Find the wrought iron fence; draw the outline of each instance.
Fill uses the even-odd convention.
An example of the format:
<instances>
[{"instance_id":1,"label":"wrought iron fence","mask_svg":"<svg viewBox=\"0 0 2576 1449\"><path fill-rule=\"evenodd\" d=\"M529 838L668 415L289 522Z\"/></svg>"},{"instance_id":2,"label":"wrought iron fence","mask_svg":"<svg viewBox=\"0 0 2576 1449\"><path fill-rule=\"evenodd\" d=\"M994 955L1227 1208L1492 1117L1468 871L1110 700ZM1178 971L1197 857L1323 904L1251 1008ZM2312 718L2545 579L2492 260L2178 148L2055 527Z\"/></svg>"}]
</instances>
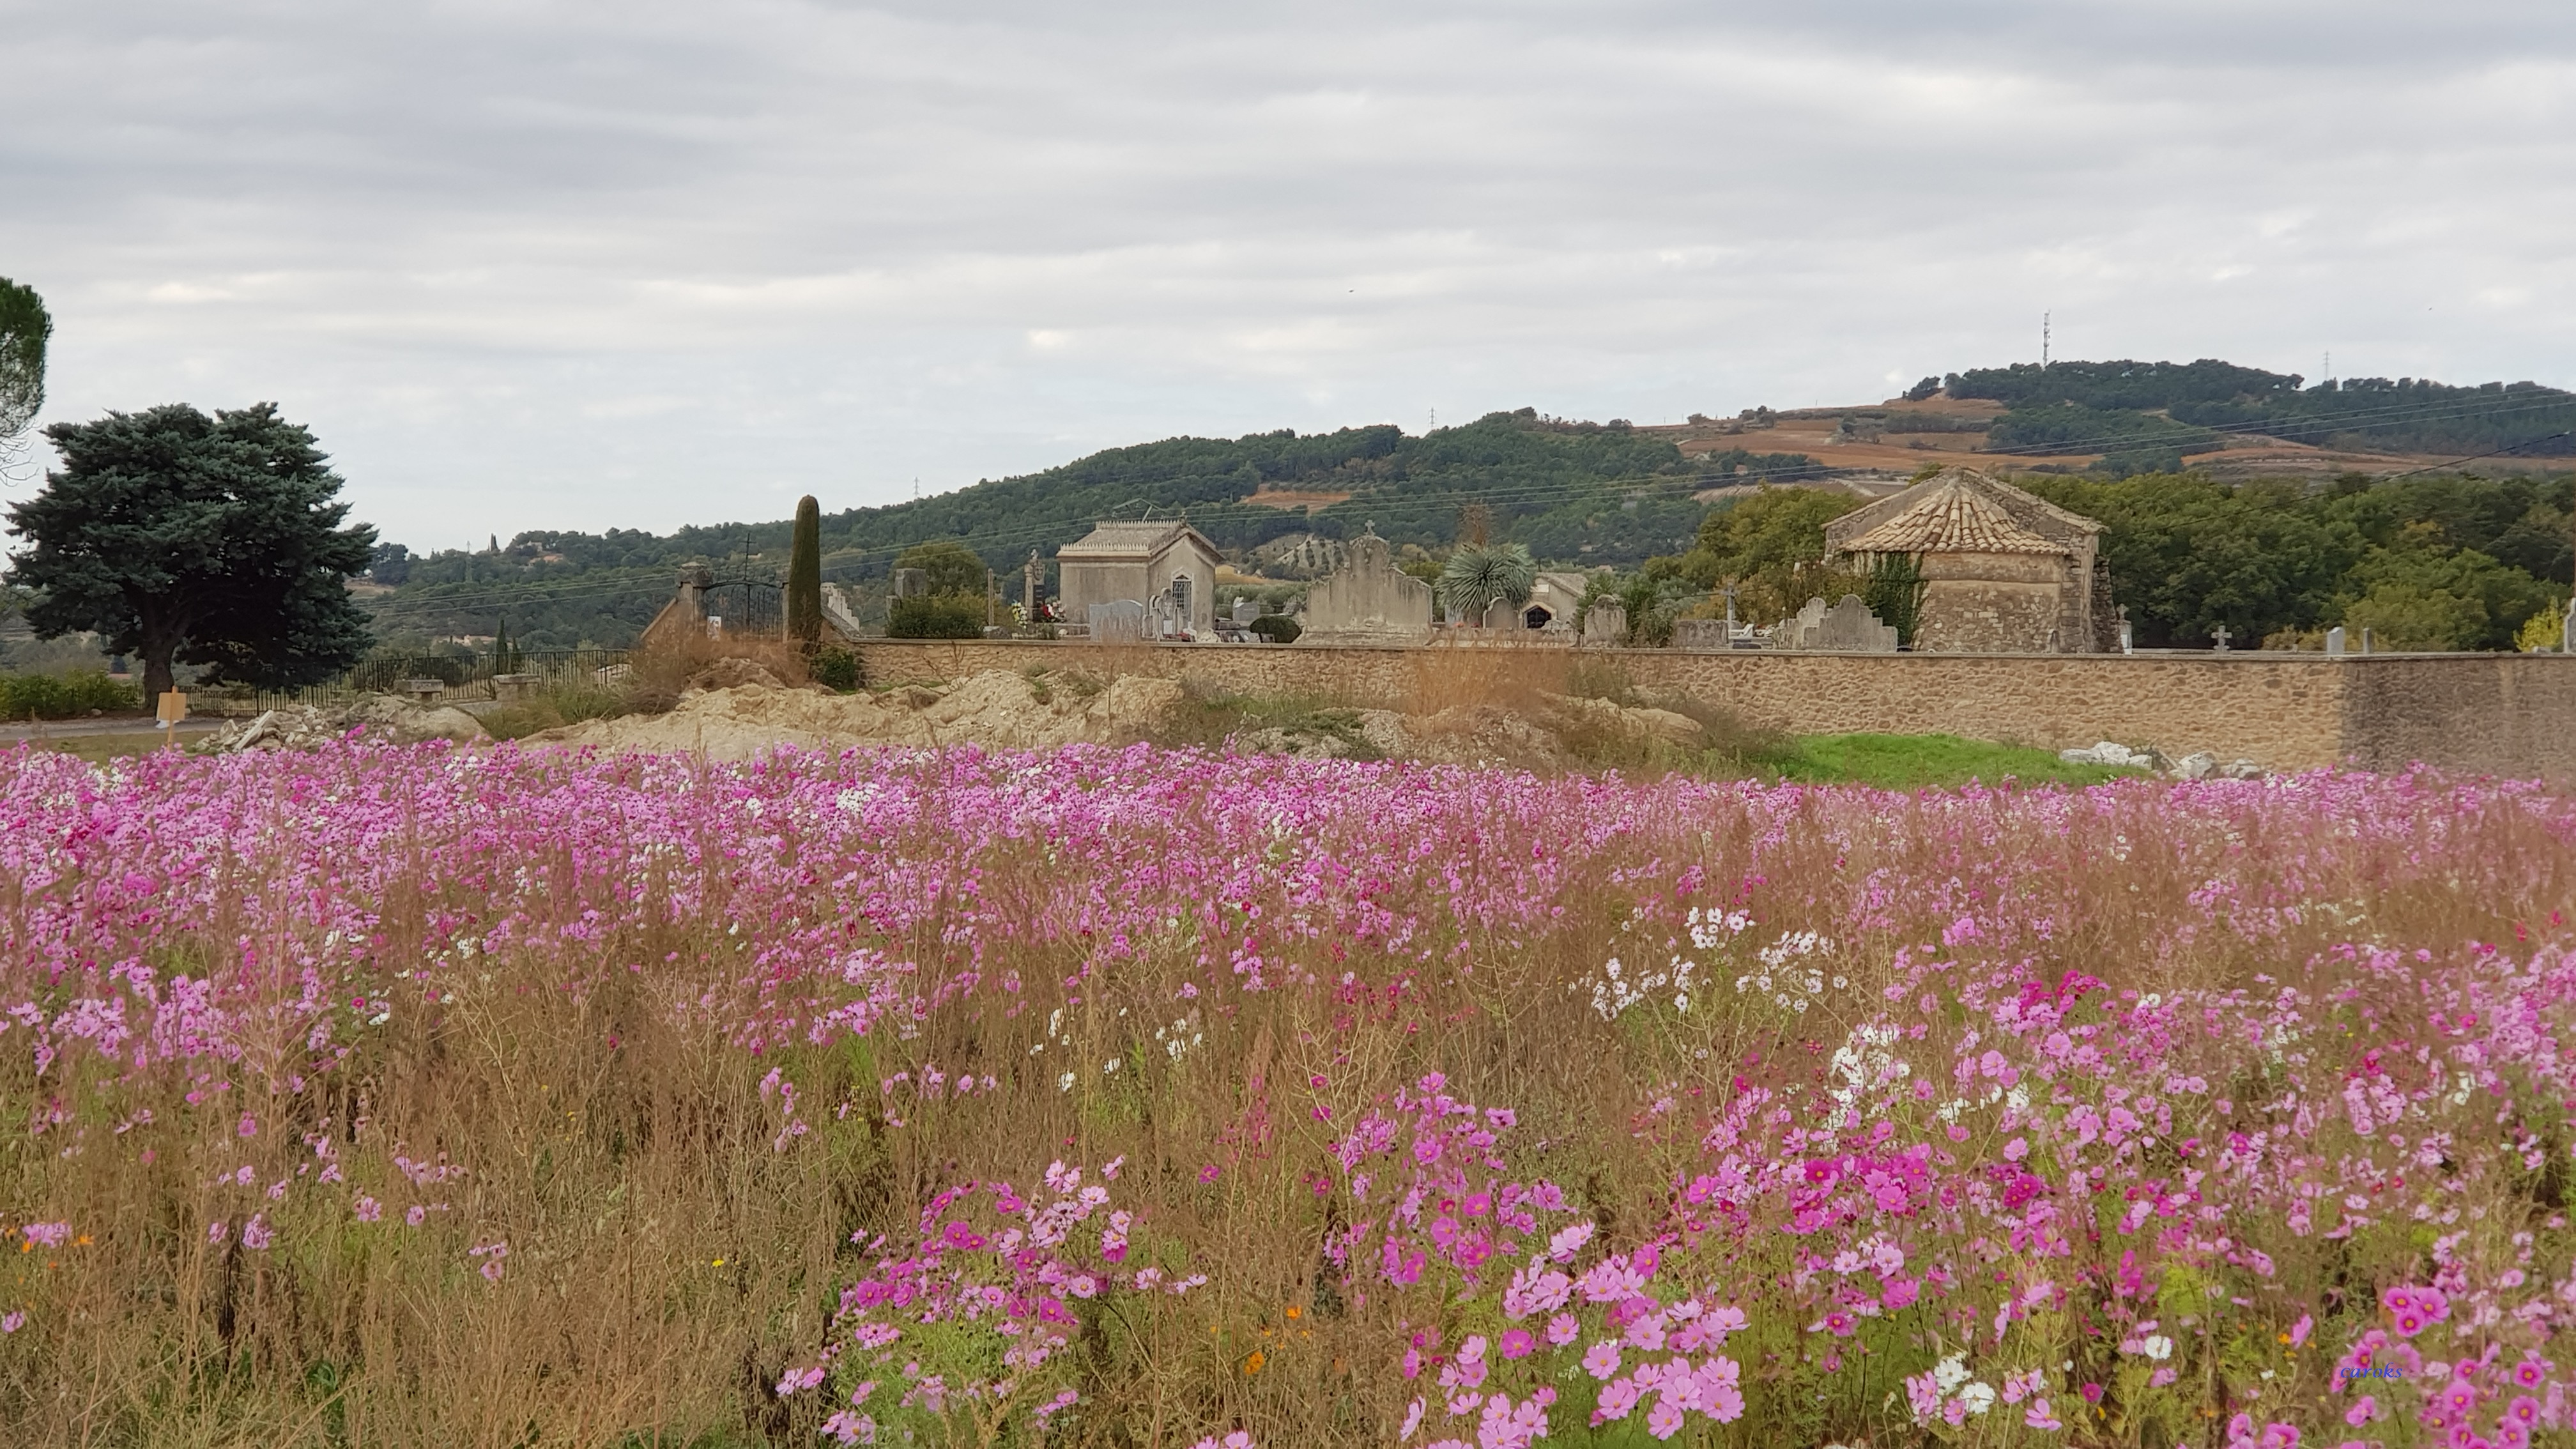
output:
<instances>
[{"instance_id":1,"label":"wrought iron fence","mask_svg":"<svg viewBox=\"0 0 2576 1449\"><path fill-rule=\"evenodd\" d=\"M498 698L505 684L520 683L538 689L614 683L620 677L630 651L620 649L573 649L565 650L511 650L511 657L496 659L488 649L470 657L437 653L376 655L366 659L338 679L296 689L272 690L241 686L209 686L190 691L192 712L228 715L256 715L270 709L302 705L328 707L371 693L396 693L429 704L489 701Z\"/></svg>"}]
</instances>

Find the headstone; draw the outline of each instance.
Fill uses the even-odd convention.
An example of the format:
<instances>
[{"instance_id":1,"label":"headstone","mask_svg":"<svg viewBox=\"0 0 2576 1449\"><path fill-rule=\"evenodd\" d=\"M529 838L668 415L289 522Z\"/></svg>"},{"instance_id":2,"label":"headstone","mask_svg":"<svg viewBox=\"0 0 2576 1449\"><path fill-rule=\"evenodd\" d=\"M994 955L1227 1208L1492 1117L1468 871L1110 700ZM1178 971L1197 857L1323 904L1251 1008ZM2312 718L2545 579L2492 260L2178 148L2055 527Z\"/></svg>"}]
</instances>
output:
<instances>
[{"instance_id":1,"label":"headstone","mask_svg":"<svg viewBox=\"0 0 2576 1449\"><path fill-rule=\"evenodd\" d=\"M1237 598L1232 605L1232 621L1239 625L1248 625L1260 616L1261 604L1257 599L1246 596Z\"/></svg>"},{"instance_id":2,"label":"headstone","mask_svg":"<svg viewBox=\"0 0 2576 1449\"><path fill-rule=\"evenodd\" d=\"M2346 632L2343 626L2337 625L2326 632L2324 643L2324 652L2331 657L2340 657L2346 653Z\"/></svg>"},{"instance_id":3,"label":"headstone","mask_svg":"<svg viewBox=\"0 0 2576 1449\"><path fill-rule=\"evenodd\" d=\"M1894 652L1897 647L1897 630L1881 622L1858 596L1847 594L1826 613L1818 642L1810 647L1857 652Z\"/></svg>"},{"instance_id":4,"label":"headstone","mask_svg":"<svg viewBox=\"0 0 2576 1449\"><path fill-rule=\"evenodd\" d=\"M1719 619L1681 619L1675 620L1672 647L1682 650L1705 652L1725 651L1732 647L1731 630L1727 621Z\"/></svg>"},{"instance_id":5,"label":"headstone","mask_svg":"<svg viewBox=\"0 0 2576 1449\"><path fill-rule=\"evenodd\" d=\"M1783 625L1787 648L1857 652L1894 652L1897 647L1897 630L1879 621L1858 596L1847 594L1829 608L1821 598L1811 598L1795 618Z\"/></svg>"},{"instance_id":6,"label":"headstone","mask_svg":"<svg viewBox=\"0 0 2576 1449\"><path fill-rule=\"evenodd\" d=\"M2223 623L2213 629L2214 648L2216 652L2228 652L2231 632Z\"/></svg>"},{"instance_id":7,"label":"headstone","mask_svg":"<svg viewBox=\"0 0 2576 1449\"><path fill-rule=\"evenodd\" d=\"M1625 643L1629 625L1623 604L1607 601L1591 605L1585 612L1582 633L1582 644L1594 647L1616 647Z\"/></svg>"},{"instance_id":8,"label":"headstone","mask_svg":"<svg viewBox=\"0 0 2576 1449\"><path fill-rule=\"evenodd\" d=\"M1810 598L1797 614L1782 624L1783 647L1791 649L1804 649L1816 647L1812 641L1820 630L1828 607L1820 597Z\"/></svg>"},{"instance_id":9,"label":"headstone","mask_svg":"<svg viewBox=\"0 0 2576 1449\"><path fill-rule=\"evenodd\" d=\"M1089 605L1087 622L1093 642L1140 642L1146 637L1147 611L1143 603L1131 600L1118 600L1107 603Z\"/></svg>"},{"instance_id":10,"label":"headstone","mask_svg":"<svg viewBox=\"0 0 2576 1449\"><path fill-rule=\"evenodd\" d=\"M2374 629L2366 625L2362 632L2361 653L2367 655L2374 652Z\"/></svg>"}]
</instances>

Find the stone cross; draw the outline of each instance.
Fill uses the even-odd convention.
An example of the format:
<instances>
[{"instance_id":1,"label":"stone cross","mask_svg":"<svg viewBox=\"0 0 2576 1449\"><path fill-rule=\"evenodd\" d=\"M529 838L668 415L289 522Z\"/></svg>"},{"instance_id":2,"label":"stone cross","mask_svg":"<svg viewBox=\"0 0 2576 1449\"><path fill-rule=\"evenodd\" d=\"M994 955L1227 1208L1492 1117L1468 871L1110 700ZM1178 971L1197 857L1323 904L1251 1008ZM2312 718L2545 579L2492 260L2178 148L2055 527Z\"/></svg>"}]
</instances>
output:
<instances>
[{"instance_id":1,"label":"stone cross","mask_svg":"<svg viewBox=\"0 0 2576 1449\"><path fill-rule=\"evenodd\" d=\"M2215 643L2215 649L2219 652L2226 652L2229 648L2230 632L2226 626L2222 624L2213 629L2213 636Z\"/></svg>"}]
</instances>

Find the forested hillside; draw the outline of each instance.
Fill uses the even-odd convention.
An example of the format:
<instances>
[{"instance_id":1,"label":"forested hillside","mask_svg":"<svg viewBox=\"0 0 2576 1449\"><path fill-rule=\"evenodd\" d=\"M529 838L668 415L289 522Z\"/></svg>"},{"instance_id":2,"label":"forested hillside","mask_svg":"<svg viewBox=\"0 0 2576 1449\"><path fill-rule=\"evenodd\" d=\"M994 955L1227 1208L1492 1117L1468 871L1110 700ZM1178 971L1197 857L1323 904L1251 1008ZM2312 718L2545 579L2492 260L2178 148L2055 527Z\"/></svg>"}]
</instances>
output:
<instances>
[{"instance_id":1,"label":"forested hillside","mask_svg":"<svg viewBox=\"0 0 2576 1449\"><path fill-rule=\"evenodd\" d=\"M2170 477L2245 433L2366 451L2464 458L2484 453L2545 460L2576 456L2576 394L2528 383L2456 387L2423 380L2347 380L2306 388L2300 378L2207 359L2195 362L2066 362L1953 372L1908 394L2003 403L2001 416L1863 409L1883 432L1985 432L1976 459L2103 454L2088 476L2043 485L2118 530L2112 561L2143 642L2197 642L2222 621L2241 637L2317 626L2369 595L2451 614L2427 636L2497 645L2538 605L2521 585L2482 570L2484 559L2526 581L2565 579L2563 528L2550 543L2540 520L2559 495L2529 484L2422 478L2406 489L2320 492L2321 483L2185 484ZM1738 448L1686 458L1672 440L1619 423L1566 422L1523 409L1416 436L1386 424L1304 436L1288 430L1230 439L1178 438L1106 451L1039 473L988 481L916 502L824 514L825 578L845 584L881 580L906 546L960 538L992 567L1012 574L1033 548L1043 559L1102 519L1181 515L1230 550L1306 533L1344 539L1372 526L1391 541L1437 550L1452 543L1467 505L1481 504L1493 534L1554 565L1627 567L1690 551L1710 508L1692 497L1714 483L1821 478L1832 471L1803 453ZM527 533L489 550L416 558L387 545L373 576L394 590L374 600L381 633L394 642L507 631L526 648L626 644L669 597L676 568L701 561L758 576L781 566L791 525L778 520L686 528L665 537L632 530Z\"/></svg>"},{"instance_id":2,"label":"forested hillside","mask_svg":"<svg viewBox=\"0 0 2576 1449\"><path fill-rule=\"evenodd\" d=\"M1990 434L2000 448L2037 452L2081 438L2096 443L2085 451L2127 452L2142 447L2172 448L2186 454L2217 447L2211 428L2252 432L2302 443L2400 453L2462 456L2507 449L2528 457L2576 457L2576 394L2527 382L2450 386L2424 379L2345 378L2302 389L2302 378L2205 359L2187 364L2130 361L2027 364L1949 374L1943 388L1951 397L2002 401L2010 409Z\"/></svg>"},{"instance_id":3,"label":"forested hillside","mask_svg":"<svg viewBox=\"0 0 2576 1449\"><path fill-rule=\"evenodd\" d=\"M1688 545L1707 507L1690 496L1707 484L1809 465L1802 457L1741 454L1688 463L1673 444L1620 423L1565 422L1522 409L1415 436L1387 424L1305 436L1286 430L1231 440L1182 438L1105 451L1041 473L984 482L943 495L891 506L824 514L825 578L842 582L883 578L901 549L930 539L962 538L996 569L1014 570L1033 547L1045 558L1104 518L1181 514L1225 548L1247 548L1290 534L1350 537L1370 527L1395 543L1447 546L1468 503L1483 504L1496 539L1526 543L1542 560L1629 565ZM630 531L525 533L493 551L414 557L390 549L374 576L397 590L377 604L387 635L491 634L505 616L512 636L530 647L626 643L670 594L672 572L687 562L732 560L757 570L782 560L791 525L781 520L683 529L665 537ZM1262 491L1351 496L1309 512L1245 501Z\"/></svg>"}]
</instances>

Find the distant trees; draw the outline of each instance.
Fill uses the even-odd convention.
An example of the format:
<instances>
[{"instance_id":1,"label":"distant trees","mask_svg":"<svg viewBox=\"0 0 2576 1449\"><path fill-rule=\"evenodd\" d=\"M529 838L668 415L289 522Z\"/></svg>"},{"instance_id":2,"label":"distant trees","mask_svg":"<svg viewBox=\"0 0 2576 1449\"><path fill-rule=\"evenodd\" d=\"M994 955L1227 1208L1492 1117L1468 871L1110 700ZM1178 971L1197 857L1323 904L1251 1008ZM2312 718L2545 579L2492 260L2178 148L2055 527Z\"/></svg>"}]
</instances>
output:
<instances>
[{"instance_id":1,"label":"distant trees","mask_svg":"<svg viewBox=\"0 0 2576 1449\"><path fill-rule=\"evenodd\" d=\"M927 576L927 592L932 596L973 596L980 599L987 593L989 569L980 556L963 544L953 540L938 540L915 545L898 556L893 567L899 569L919 569Z\"/></svg>"},{"instance_id":2,"label":"distant trees","mask_svg":"<svg viewBox=\"0 0 2576 1449\"><path fill-rule=\"evenodd\" d=\"M88 629L103 634L108 649L140 656L147 695L170 689L175 662L203 665L209 679L277 686L319 681L353 664L370 644L367 619L347 594L346 579L368 567L376 534L365 525L342 526L348 505L333 500L341 484L311 434L264 404L209 416L183 403L46 430L63 462L35 497L6 511L12 531L31 545L9 559L8 581L37 592L26 616L41 637Z\"/></svg>"},{"instance_id":3,"label":"distant trees","mask_svg":"<svg viewBox=\"0 0 2576 1449\"><path fill-rule=\"evenodd\" d=\"M2291 479L2226 485L2197 475L2149 474L2113 481L2032 476L2019 480L2036 493L2106 524L2100 550L2141 646L2201 647L2222 624L2237 639L2295 641L2340 623L2353 635L2368 626L2383 648L2510 649L2530 617L2564 605L2572 481L2434 476L2373 484L2358 477L2321 493Z\"/></svg>"},{"instance_id":4,"label":"distant trees","mask_svg":"<svg viewBox=\"0 0 2576 1449\"><path fill-rule=\"evenodd\" d=\"M0 277L0 459L7 459L43 406L46 352L52 321L40 297L32 288Z\"/></svg>"}]
</instances>

